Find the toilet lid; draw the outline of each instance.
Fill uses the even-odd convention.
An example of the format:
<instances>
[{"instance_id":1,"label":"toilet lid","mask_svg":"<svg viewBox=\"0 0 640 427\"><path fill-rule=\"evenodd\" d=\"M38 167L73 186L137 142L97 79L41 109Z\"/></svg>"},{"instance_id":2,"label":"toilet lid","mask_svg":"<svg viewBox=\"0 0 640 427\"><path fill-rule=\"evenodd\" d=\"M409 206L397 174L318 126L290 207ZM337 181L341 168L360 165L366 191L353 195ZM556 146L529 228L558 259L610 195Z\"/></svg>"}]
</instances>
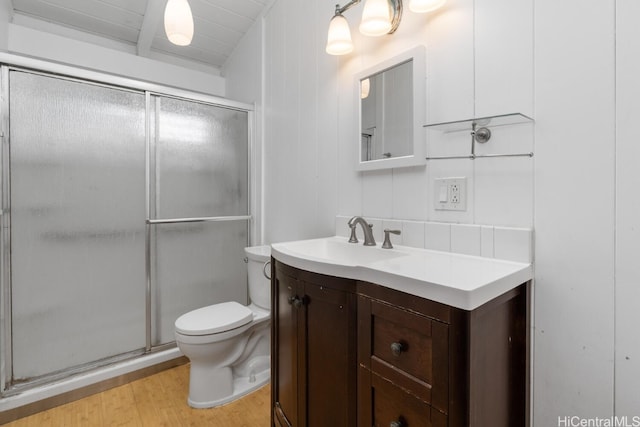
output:
<instances>
[{"instance_id":1,"label":"toilet lid","mask_svg":"<svg viewBox=\"0 0 640 427\"><path fill-rule=\"evenodd\" d=\"M253 316L253 312L247 307L233 301L213 305L194 310L183 315L178 318L175 323L176 332L186 335L205 335L218 333L228 331L246 324L252 320Z\"/></svg>"}]
</instances>

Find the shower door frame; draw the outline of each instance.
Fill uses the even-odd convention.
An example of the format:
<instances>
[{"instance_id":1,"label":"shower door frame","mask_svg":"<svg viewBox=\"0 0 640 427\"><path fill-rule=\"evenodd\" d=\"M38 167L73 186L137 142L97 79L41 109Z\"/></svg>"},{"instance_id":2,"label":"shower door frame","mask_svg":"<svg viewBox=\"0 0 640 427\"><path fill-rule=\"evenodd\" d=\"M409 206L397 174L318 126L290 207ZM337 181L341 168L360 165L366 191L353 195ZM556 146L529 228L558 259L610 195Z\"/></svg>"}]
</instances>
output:
<instances>
[{"instance_id":1,"label":"shower door frame","mask_svg":"<svg viewBox=\"0 0 640 427\"><path fill-rule=\"evenodd\" d=\"M15 70L83 83L137 92L145 95L145 267L146 274L145 285L145 329L146 341L142 350L132 350L131 358L175 347L175 343L152 346L152 299L153 288L151 278L151 243L152 229L155 225L202 222L247 221L247 244L255 244L255 237L261 235L256 218L260 213L252 202L256 200L255 189L260 187L252 173L259 161L255 156L255 106L215 96L85 69L11 54L0 53L0 94L2 98L0 105L0 380L0 398L18 394L25 390L50 383L53 379L49 374L19 387L12 387L13 367L12 357L11 294L11 208L9 110L9 72ZM150 219L151 205L150 182L151 176L150 161L152 137L157 137L151 128L150 108L153 97L167 97L214 106L247 113L247 215L192 218L178 218ZM71 367L54 378L58 380L105 366L107 363L97 365L93 362L85 365ZM122 355L116 355L106 361L122 361Z\"/></svg>"},{"instance_id":2,"label":"shower door frame","mask_svg":"<svg viewBox=\"0 0 640 427\"><path fill-rule=\"evenodd\" d=\"M146 340L145 353L175 347L175 342L164 344L152 345L153 333L152 327L153 309L152 299L153 295L152 282L152 227L165 224L180 224L235 221L247 221L247 245L251 242L252 235L251 224L253 218L252 213L252 180L251 167L253 156L252 130L253 126L253 113L244 109L232 108L220 105L152 91L146 91L146 114L145 118L146 138L145 174L146 198L146 223L145 228L146 240ZM171 98L191 102L197 102L211 106L215 106L240 111L247 112L248 139L247 162L247 205L248 215L202 217L158 218L151 219L151 212L157 210L151 208L152 201L156 201L158 194L150 194L152 177L151 162L153 144L157 144L159 136L156 129L152 129L150 110L154 111L156 115L154 122L158 125L158 106L151 108L151 102L162 98Z\"/></svg>"}]
</instances>

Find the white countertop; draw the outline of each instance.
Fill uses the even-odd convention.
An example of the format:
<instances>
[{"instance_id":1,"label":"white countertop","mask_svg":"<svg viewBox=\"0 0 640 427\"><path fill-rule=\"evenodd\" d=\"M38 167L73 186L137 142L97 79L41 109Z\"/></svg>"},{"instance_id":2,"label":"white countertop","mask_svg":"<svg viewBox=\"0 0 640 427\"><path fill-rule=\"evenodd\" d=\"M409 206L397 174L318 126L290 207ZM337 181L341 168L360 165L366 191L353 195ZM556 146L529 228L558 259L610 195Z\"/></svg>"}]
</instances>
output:
<instances>
[{"instance_id":1,"label":"white countertop","mask_svg":"<svg viewBox=\"0 0 640 427\"><path fill-rule=\"evenodd\" d=\"M272 244L272 256L279 261L296 268L326 275L366 281L466 310L472 310L500 295L532 279L533 269L531 264L514 262L488 258L400 246L396 246L392 249L381 249L380 244L375 247L364 247L362 243L352 244L347 242L347 238L335 236L326 238Z\"/></svg>"}]
</instances>

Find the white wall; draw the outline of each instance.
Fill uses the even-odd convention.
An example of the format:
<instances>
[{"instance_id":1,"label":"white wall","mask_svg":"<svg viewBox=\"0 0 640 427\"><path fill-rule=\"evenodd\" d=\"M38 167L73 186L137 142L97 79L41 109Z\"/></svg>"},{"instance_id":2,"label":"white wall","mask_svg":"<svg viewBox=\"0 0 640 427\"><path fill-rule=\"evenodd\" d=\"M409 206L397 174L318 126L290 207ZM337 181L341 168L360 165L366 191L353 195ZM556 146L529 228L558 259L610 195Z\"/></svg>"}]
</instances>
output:
<instances>
[{"instance_id":1,"label":"white wall","mask_svg":"<svg viewBox=\"0 0 640 427\"><path fill-rule=\"evenodd\" d=\"M73 39L11 23L7 27L7 52L80 67L149 82L203 93L218 96L225 96L225 82L222 77L138 56L128 53ZM0 34L4 34L2 29L0 25Z\"/></svg>"},{"instance_id":2,"label":"white wall","mask_svg":"<svg viewBox=\"0 0 640 427\"><path fill-rule=\"evenodd\" d=\"M264 142L263 88L262 80L263 76L263 21L261 17L249 30L242 39L223 67L222 75L225 79L226 93L228 98L255 105L254 124L254 131L252 137L253 143L251 153L252 159L251 180L252 192L251 209L253 216L251 231L251 245L261 245L264 241L264 229L263 225L264 209L263 197L264 191Z\"/></svg>"},{"instance_id":3,"label":"white wall","mask_svg":"<svg viewBox=\"0 0 640 427\"><path fill-rule=\"evenodd\" d=\"M520 112L531 115L533 108L533 35L532 0L514 3L507 0L477 0L475 13L472 0L452 0L444 11L428 16L405 12L402 24L394 35L376 39L363 38L355 29L362 9L360 4L345 14L352 25L356 52L346 57L331 57L324 52L327 26L335 6L330 2L279 0L265 15L264 121L265 125L265 235L266 241L278 241L331 234L333 230L332 216L337 214L407 219L486 223L513 226L533 226L533 161L529 159L486 160L474 162L466 160L431 162L429 166L362 173L355 172L354 118L353 74L417 45L427 45L428 110L424 123L474 117L480 115ZM430 192L434 178L444 176L467 176L469 180L469 211L462 213L441 212L434 209ZM532 152L533 127L525 125L497 131L488 152ZM430 154L468 150L469 135L464 133L440 138ZM226 79L232 79L229 66L225 71ZM289 205L293 193L296 201L295 208ZM479 32L478 26L492 31ZM253 55L250 48L243 55Z\"/></svg>"},{"instance_id":4,"label":"white wall","mask_svg":"<svg viewBox=\"0 0 640 427\"><path fill-rule=\"evenodd\" d=\"M525 158L431 161L424 167L357 173L353 169L357 155L352 147L356 109L352 76L357 72L418 45L426 45L427 111L422 123L432 123L517 112L532 115L533 105L532 1L514 2L503 0L450 0L444 9L429 15L415 14L406 9L400 29L393 35L374 39L361 36L356 30L363 5L347 12L356 46L355 53L339 59L338 74L339 83L338 109L343 112L339 126L340 163L339 214L359 214L374 217L520 226L533 226L533 160ZM432 195L434 178L465 175L468 179L468 210L464 212L435 211ZM491 143L478 149L490 153L532 151L533 133L531 124L495 130ZM470 136L467 131L453 134L428 133L427 151L431 156L469 154Z\"/></svg>"},{"instance_id":5,"label":"white wall","mask_svg":"<svg viewBox=\"0 0 640 427\"><path fill-rule=\"evenodd\" d=\"M533 426L555 426L561 416L606 417L613 415L640 415L640 402L636 382L640 377L640 339L637 334L640 269L637 257L640 252L640 198L636 189L640 176L636 164L640 156L635 129L640 106L637 95L640 91L640 31L637 26L640 7L635 0L602 1L502 0L450 0L443 10L425 17L406 11L400 28L395 35L372 40L358 35L357 28L361 5L346 13L357 48L353 54L335 59L324 53L326 32L335 1L278 0L265 16L264 94L266 169L265 180L266 241L271 242L332 234L332 215L361 214L365 216L534 227L536 231ZM356 132L353 74L419 43L427 47L427 123L518 111L536 118L535 125L520 125L496 130L485 151L535 152L535 158L429 162L426 167L360 173L354 172L355 152L349 137ZM461 213L435 211L431 200L434 177L463 175L469 177L469 211ZM465 134L430 137L427 150L432 155L466 151L470 139Z\"/></svg>"},{"instance_id":6,"label":"white wall","mask_svg":"<svg viewBox=\"0 0 640 427\"><path fill-rule=\"evenodd\" d=\"M227 96L234 100L251 104L255 102L261 105L262 101L262 67L263 63L262 48L262 41L263 23L261 17L248 31L240 41L236 48L229 57L223 67L222 71L222 75L225 79Z\"/></svg>"},{"instance_id":7,"label":"white wall","mask_svg":"<svg viewBox=\"0 0 640 427\"><path fill-rule=\"evenodd\" d=\"M638 381L640 377L640 335L637 330L640 323L640 312L638 308L640 300L640 264L639 260L640 248L640 192L640 173L637 165L640 158L637 129L640 112L640 56L640 28L637 23L640 16L640 2L633 0L617 0L616 6L616 161L615 276L615 412L619 415L638 415L640 411L640 393L638 393Z\"/></svg>"},{"instance_id":8,"label":"white wall","mask_svg":"<svg viewBox=\"0 0 640 427\"><path fill-rule=\"evenodd\" d=\"M536 140L535 199L536 254L534 412L536 426L558 425L558 416L607 417L614 414L614 238L615 216L615 19L614 2L537 0L535 4L535 94Z\"/></svg>"},{"instance_id":9,"label":"white wall","mask_svg":"<svg viewBox=\"0 0 640 427\"><path fill-rule=\"evenodd\" d=\"M276 1L265 17L264 57L265 61L264 87L265 161L265 240L271 242L333 234L335 214L338 210L336 190L341 184L338 180L338 168L339 140L336 132L339 114L336 103L338 86L335 81L336 60L324 54L325 28L333 8L326 10L327 2L291 0Z\"/></svg>"},{"instance_id":10,"label":"white wall","mask_svg":"<svg viewBox=\"0 0 640 427\"><path fill-rule=\"evenodd\" d=\"M12 4L11 0L0 0L0 51L6 51L8 47L8 26L12 19L13 11Z\"/></svg>"}]
</instances>

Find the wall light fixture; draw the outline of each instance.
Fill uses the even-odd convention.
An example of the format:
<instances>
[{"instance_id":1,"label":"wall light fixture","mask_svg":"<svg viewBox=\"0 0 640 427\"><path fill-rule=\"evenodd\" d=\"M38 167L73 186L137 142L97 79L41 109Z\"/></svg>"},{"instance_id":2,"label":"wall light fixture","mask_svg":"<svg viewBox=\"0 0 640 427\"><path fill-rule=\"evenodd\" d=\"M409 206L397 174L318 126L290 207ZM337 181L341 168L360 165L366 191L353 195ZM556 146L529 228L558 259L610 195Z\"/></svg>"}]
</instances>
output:
<instances>
[{"instance_id":1,"label":"wall light fixture","mask_svg":"<svg viewBox=\"0 0 640 427\"><path fill-rule=\"evenodd\" d=\"M194 32L194 23L192 13L189 4L187 0L168 0L165 8L164 19L165 32L170 42L176 45L182 46L186 46L190 44L192 40Z\"/></svg>"},{"instance_id":2,"label":"wall light fixture","mask_svg":"<svg viewBox=\"0 0 640 427\"><path fill-rule=\"evenodd\" d=\"M359 31L365 36L380 36L394 33L400 24L403 11L403 5L402 0L365 0ZM354 48L348 23L342 14L362 0L352 0L343 6L336 4L334 16L330 22L327 39L326 52L332 55L343 55L352 52ZM409 0L409 7L412 12L423 13L430 12L444 5L447 0Z\"/></svg>"}]
</instances>

